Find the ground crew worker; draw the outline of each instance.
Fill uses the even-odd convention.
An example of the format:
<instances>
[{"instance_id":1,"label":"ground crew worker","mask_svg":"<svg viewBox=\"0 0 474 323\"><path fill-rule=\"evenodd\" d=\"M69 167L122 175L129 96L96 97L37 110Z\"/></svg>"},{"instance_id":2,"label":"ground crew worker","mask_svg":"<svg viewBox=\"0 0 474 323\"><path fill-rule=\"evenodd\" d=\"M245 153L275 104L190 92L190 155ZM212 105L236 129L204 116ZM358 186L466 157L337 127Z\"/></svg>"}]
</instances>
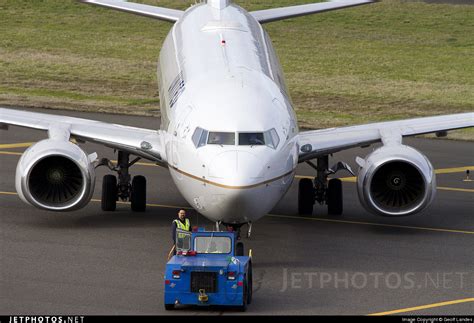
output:
<instances>
[{"instance_id":1,"label":"ground crew worker","mask_svg":"<svg viewBox=\"0 0 474 323\"><path fill-rule=\"evenodd\" d=\"M189 231L191 230L191 226L190 222L188 218L186 218L186 211L182 209L178 211L178 219L175 219L172 224L172 234L173 242L176 243L176 229L184 230L185 231Z\"/></svg>"},{"instance_id":2,"label":"ground crew worker","mask_svg":"<svg viewBox=\"0 0 474 323\"><path fill-rule=\"evenodd\" d=\"M176 230L178 229L186 231L190 231L191 229L191 224L188 218L186 218L186 211L182 209L178 211L178 219L173 220L172 225L172 234L173 246L168 255L168 260L174 255L176 254Z\"/></svg>"},{"instance_id":3,"label":"ground crew worker","mask_svg":"<svg viewBox=\"0 0 474 323\"><path fill-rule=\"evenodd\" d=\"M188 218L186 218L186 211L182 209L178 211L178 219L175 219L172 224L172 238L175 245L176 241L176 230L178 229L186 231L190 231L191 230L191 226L190 222Z\"/></svg>"}]
</instances>

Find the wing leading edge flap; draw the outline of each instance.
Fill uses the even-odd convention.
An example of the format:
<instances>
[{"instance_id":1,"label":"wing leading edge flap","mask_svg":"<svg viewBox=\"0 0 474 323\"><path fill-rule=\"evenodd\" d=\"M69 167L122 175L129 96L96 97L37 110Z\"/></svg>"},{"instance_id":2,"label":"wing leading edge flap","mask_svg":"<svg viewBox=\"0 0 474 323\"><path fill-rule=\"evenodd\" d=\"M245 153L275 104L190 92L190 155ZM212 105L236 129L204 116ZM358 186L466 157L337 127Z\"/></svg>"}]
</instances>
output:
<instances>
[{"instance_id":1,"label":"wing leading edge flap","mask_svg":"<svg viewBox=\"0 0 474 323\"><path fill-rule=\"evenodd\" d=\"M130 2L113 0L79 0L83 3L91 4L116 10L135 14L148 17L166 21L171 22L175 22L180 19L184 12L180 10L166 8L153 6L142 4Z\"/></svg>"},{"instance_id":2,"label":"wing leading edge flap","mask_svg":"<svg viewBox=\"0 0 474 323\"><path fill-rule=\"evenodd\" d=\"M376 2L376 0L336 0L332 1L301 5L262 10L250 12L252 16L261 23L266 23L306 15L347 8Z\"/></svg>"},{"instance_id":3,"label":"wing leading edge flap","mask_svg":"<svg viewBox=\"0 0 474 323\"><path fill-rule=\"evenodd\" d=\"M160 163L165 161L164 143L165 137L165 133L158 131L121 125L86 119L40 113L10 109L0 108L0 124L19 126L51 132L57 124L63 128L67 127L71 137L84 141L102 144L111 148L123 150L135 155Z\"/></svg>"},{"instance_id":4,"label":"wing leading edge flap","mask_svg":"<svg viewBox=\"0 0 474 323\"><path fill-rule=\"evenodd\" d=\"M400 135L403 137L451 130L465 128L474 127L474 113L467 113L437 116L385 122L374 123L370 124L337 128L326 129L303 132L299 134L299 143L300 147L299 162L303 162L308 160L340 151L346 149L363 146L384 140L390 140L390 138L385 138L389 132Z\"/></svg>"}]
</instances>

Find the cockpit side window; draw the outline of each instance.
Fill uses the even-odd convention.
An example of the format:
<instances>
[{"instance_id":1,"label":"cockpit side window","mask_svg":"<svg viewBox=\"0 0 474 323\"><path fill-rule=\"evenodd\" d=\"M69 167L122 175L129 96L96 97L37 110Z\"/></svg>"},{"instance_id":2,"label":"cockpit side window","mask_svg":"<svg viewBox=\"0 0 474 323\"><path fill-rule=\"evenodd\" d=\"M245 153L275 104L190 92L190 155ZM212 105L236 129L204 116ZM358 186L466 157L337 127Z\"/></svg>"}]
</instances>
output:
<instances>
[{"instance_id":1,"label":"cockpit side window","mask_svg":"<svg viewBox=\"0 0 474 323\"><path fill-rule=\"evenodd\" d=\"M208 136L208 131L203 129L199 127L197 127L194 132L193 137L192 135L192 140L196 148L198 148L206 145L207 138Z\"/></svg>"},{"instance_id":2,"label":"cockpit side window","mask_svg":"<svg viewBox=\"0 0 474 323\"><path fill-rule=\"evenodd\" d=\"M208 144L223 145L235 145L235 133L231 132L209 132L209 134L207 142Z\"/></svg>"},{"instance_id":3,"label":"cockpit side window","mask_svg":"<svg viewBox=\"0 0 474 323\"><path fill-rule=\"evenodd\" d=\"M274 149L275 149L278 147L280 140L278 134L274 128L273 128L264 133L265 141L266 145Z\"/></svg>"}]
</instances>

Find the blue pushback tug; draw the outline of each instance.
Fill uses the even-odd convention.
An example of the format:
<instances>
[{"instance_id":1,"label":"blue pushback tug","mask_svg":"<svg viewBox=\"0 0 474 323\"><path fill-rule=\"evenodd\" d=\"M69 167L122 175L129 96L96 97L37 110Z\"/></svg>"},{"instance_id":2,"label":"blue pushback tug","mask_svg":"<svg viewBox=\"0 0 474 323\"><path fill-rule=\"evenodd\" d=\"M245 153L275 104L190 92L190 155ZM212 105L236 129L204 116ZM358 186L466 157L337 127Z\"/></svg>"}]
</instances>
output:
<instances>
[{"instance_id":1,"label":"blue pushback tug","mask_svg":"<svg viewBox=\"0 0 474 323\"><path fill-rule=\"evenodd\" d=\"M220 306L230 306L235 307L242 311L246 310L247 306L252 300L252 276L251 255L243 256L243 243L238 241L236 232L210 232L200 228L191 232L177 230L176 237L176 255L171 258L166 265L164 302L166 310L173 310L175 305Z\"/></svg>"}]
</instances>

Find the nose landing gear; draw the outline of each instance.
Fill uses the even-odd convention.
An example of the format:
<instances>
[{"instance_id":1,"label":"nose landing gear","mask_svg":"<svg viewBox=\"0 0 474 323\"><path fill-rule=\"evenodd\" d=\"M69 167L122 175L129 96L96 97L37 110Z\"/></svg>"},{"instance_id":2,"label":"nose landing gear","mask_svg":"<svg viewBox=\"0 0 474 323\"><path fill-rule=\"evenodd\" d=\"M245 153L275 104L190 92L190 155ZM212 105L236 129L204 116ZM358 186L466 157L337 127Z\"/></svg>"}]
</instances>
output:
<instances>
[{"instance_id":1,"label":"nose landing gear","mask_svg":"<svg viewBox=\"0 0 474 323\"><path fill-rule=\"evenodd\" d=\"M242 241L241 240L241 229L243 225L247 224L248 228L246 236L248 239L251 237L252 227L252 222L245 223L231 224L223 223L219 221L220 222L216 222L216 229L219 231L220 224L223 224L226 228L227 231L237 232L237 238L238 242L236 244L235 249L236 247L235 252L236 256L244 256L244 245Z\"/></svg>"},{"instance_id":2,"label":"nose landing gear","mask_svg":"<svg viewBox=\"0 0 474 323\"><path fill-rule=\"evenodd\" d=\"M229 224L223 223L221 221L217 222L216 223L216 228L218 232L221 224L223 224L226 228L227 231L232 231L237 232L237 237L240 241L241 237L241 227L246 224L248 225L247 234L246 232L246 237L249 238L251 237L252 227L252 222L250 221L247 223Z\"/></svg>"}]
</instances>

